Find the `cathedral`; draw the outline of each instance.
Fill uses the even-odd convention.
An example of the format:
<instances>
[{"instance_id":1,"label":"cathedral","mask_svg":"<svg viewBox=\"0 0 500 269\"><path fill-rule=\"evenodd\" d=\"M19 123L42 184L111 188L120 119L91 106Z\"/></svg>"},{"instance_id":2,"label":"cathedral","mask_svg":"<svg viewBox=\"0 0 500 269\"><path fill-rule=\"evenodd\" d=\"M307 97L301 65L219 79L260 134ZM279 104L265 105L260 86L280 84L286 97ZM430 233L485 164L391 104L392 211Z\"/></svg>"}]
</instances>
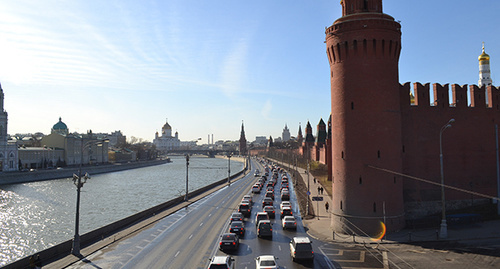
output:
<instances>
[{"instance_id":1,"label":"cathedral","mask_svg":"<svg viewBox=\"0 0 500 269\"><path fill-rule=\"evenodd\" d=\"M160 137L158 132L156 132L154 141L153 142L156 147L157 150L165 153L170 150L178 149L180 146L180 141L178 137L178 132L175 132L175 136L172 136L172 128L168 123L168 119L167 121L162 128L162 132Z\"/></svg>"}]
</instances>

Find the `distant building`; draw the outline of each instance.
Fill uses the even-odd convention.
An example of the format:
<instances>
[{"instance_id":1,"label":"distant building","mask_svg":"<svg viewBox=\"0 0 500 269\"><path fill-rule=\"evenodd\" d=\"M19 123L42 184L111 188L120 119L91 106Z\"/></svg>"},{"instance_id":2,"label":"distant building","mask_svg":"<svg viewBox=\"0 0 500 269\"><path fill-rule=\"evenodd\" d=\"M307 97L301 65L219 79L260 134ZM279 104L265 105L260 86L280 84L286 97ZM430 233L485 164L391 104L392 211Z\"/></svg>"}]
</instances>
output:
<instances>
[{"instance_id":1,"label":"distant building","mask_svg":"<svg viewBox=\"0 0 500 269\"><path fill-rule=\"evenodd\" d=\"M256 138L254 142L256 144L266 146L268 142L268 138L265 136L256 136Z\"/></svg>"},{"instance_id":2,"label":"distant building","mask_svg":"<svg viewBox=\"0 0 500 269\"><path fill-rule=\"evenodd\" d=\"M285 126L282 133L282 140L285 142L289 141L291 137L290 131L289 130L286 124L285 125Z\"/></svg>"},{"instance_id":3,"label":"distant building","mask_svg":"<svg viewBox=\"0 0 500 269\"><path fill-rule=\"evenodd\" d=\"M120 130L118 131L116 131L108 135L107 137L109 140L109 146L114 147L119 147L125 145L126 141L126 136L123 135Z\"/></svg>"},{"instance_id":4,"label":"distant building","mask_svg":"<svg viewBox=\"0 0 500 269\"><path fill-rule=\"evenodd\" d=\"M244 126L242 121L242 123L240 136L239 143L239 149L240 155L247 155L247 141L245 135Z\"/></svg>"},{"instance_id":5,"label":"distant building","mask_svg":"<svg viewBox=\"0 0 500 269\"><path fill-rule=\"evenodd\" d=\"M50 155L53 159L49 161L56 163L62 163L62 165L72 165L85 164L106 163L109 161L108 152L108 143L107 136L93 133L90 131L86 134L70 133L66 124L59 117L59 121L51 128L51 134L43 137L41 143L44 148L50 148L56 150L64 149L64 156L62 160L56 159L55 158L56 155Z\"/></svg>"},{"instance_id":6,"label":"distant building","mask_svg":"<svg viewBox=\"0 0 500 269\"><path fill-rule=\"evenodd\" d=\"M18 162L18 153L17 144L13 141L9 141L7 131L8 114L4 109L4 94L2 88L0 84L0 171L16 171L19 169Z\"/></svg>"},{"instance_id":7,"label":"distant building","mask_svg":"<svg viewBox=\"0 0 500 269\"><path fill-rule=\"evenodd\" d=\"M483 43L482 50L482 54L478 57L479 65L479 76L478 85L479 87L492 85L492 81L490 71L490 57L489 55L485 53L484 42Z\"/></svg>"},{"instance_id":8,"label":"distant building","mask_svg":"<svg viewBox=\"0 0 500 269\"><path fill-rule=\"evenodd\" d=\"M168 150L172 150L177 149L180 147L180 141L178 137L178 133L176 131L175 136L172 136L172 127L168 124L168 120L162 128L162 133L160 137L158 132L156 132L154 141L153 142L156 147L157 150L164 153L168 152Z\"/></svg>"}]
</instances>

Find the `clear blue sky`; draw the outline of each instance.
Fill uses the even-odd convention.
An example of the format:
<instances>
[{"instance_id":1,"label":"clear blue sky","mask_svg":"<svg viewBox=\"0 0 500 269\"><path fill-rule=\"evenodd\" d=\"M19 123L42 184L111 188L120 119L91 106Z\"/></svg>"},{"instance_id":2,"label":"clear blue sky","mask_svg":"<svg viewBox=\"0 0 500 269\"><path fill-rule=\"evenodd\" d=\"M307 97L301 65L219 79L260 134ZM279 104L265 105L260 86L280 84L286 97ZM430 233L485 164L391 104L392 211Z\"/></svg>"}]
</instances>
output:
<instances>
[{"instance_id":1,"label":"clear blue sky","mask_svg":"<svg viewBox=\"0 0 500 269\"><path fill-rule=\"evenodd\" d=\"M160 131L166 119L184 142L201 138L206 143L208 134L214 134L215 140L235 140L239 138L241 123L244 119L247 140L253 141L257 135L279 137L286 122L293 136L297 135L299 121L303 128L309 119L314 128L321 118L327 121L330 111L330 92L329 69L324 41L324 30L341 16L340 0L294 1L240 1L228 0L206 1L180 0L158 1L14 1L2 0L0 6L0 81L5 94L5 108L9 115L8 134L42 132L47 134L60 116L72 131L112 132L119 129L126 135L153 141L155 131ZM402 23L402 52L400 60L400 82L478 84L478 58L483 40L490 58L494 86L500 70L499 0L474 1L456 0L384 0L384 11Z\"/></svg>"}]
</instances>

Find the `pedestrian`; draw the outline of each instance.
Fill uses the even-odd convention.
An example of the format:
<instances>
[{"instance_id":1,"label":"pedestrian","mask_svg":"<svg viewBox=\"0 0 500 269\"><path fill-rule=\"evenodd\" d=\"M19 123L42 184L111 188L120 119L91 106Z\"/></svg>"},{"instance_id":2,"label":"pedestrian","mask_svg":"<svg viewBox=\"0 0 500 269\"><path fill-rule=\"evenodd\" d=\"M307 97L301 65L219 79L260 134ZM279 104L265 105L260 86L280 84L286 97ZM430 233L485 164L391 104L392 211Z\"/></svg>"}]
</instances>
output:
<instances>
[{"instance_id":1,"label":"pedestrian","mask_svg":"<svg viewBox=\"0 0 500 269\"><path fill-rule=\"evenodd\" d=\"M316 178L313 178L314 184L316 184Z\"/></svg>"},{"instance_id":2,"label":"pedestrian","mask_svg":"<svg viewBox=\"0 0 500 269\"><path fill-rule=\"evenodd\" d=\"M40 269L42 268L42 261L41 263L40 255L37 255L35 261L34 260L35 264L35 268Z\"/></svg>"},{"instance_id":3,"label":"pedestrian","mask_svg":"<svg viewBox=\"0 0 500 269\"><path fill-rule=\"evenodd\" d=\"M321 190L320 186L317 187L318 191L318 195L320 195L320 190Z\"/></svg>"},{"instance_id":4,"label":"pedestrian","mask_svg":"<svg viewBox=\"0 0 500 269\"><path fill-rule=\"evenodd\" d=\"M329 206L328 202L325 203L326 212L328 212Z\"/></svg>"},{"instance_id":5,"label":"pedestrian","mask_svg":"<svg viewBox=\"0 0 500 269\"><path fill-rule=\"evenodd\" d=\"M324 188L322 187L321 187L321 194L322 196L324 192Z\"/></svg>"}]
</instances>

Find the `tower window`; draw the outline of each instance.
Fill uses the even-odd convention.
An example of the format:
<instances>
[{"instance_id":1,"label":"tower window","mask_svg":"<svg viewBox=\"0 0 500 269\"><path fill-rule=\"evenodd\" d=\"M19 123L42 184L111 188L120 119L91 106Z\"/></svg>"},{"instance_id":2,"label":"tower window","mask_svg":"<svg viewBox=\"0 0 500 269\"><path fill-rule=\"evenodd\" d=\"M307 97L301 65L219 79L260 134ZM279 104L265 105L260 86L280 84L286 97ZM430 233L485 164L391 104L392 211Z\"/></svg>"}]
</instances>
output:
<instances>
[{"instance_id":1,"label":"tower window","mask_svg":"<svg viewBox=\"0 0 500 269\"><path fill-rule=\"evenodd\" d=\"M344 151L342 151L341 154L341 158L344 159Z\"/></svg>"},{"instance_id":2,"label":"tower window","mask_svg":"<svg viewBox=\"0 0 500 269\"><path fill-rule=\"evenodd\" d=\"M373 212L376 212L376 203L373 203Z\"/></svg>"},{"instance_id":3,"label":"tower window","mask_svg":"<svg viewBox=\"0 0 500 269\"><path fill-rule=\"evenodd\" d=\"M362 177L359 177L359 184L362 184Z\"/></svg>"},{"instance_id":4,"label":"tower window","mask_svg":"<svg viewBox=\"0 0 500 269\"><path fill-rule=\"evenodd\" d=\"M354 104L355 103L351 102L351 110L354 110Z\"/></svg>"},{"instance_id":5,"label":"tower window","mask_svg":"<svg viewBox=\"0 0 500 269\"><path fill-rule=\"evenodd\" d=\"M340 202L340 208L342 211L343 208L343 204L341 200Z\"/></svg>"},{"instance_id":6,"label":"tower window","mask_svg":"<svg viewBox=\"0 0 500 269\"><path fill-rule=\"evenodd\" d=\"M381 154L379 149L377 152L377 156L380 160L381 157Z\"/></svg>"}]
</instances>

